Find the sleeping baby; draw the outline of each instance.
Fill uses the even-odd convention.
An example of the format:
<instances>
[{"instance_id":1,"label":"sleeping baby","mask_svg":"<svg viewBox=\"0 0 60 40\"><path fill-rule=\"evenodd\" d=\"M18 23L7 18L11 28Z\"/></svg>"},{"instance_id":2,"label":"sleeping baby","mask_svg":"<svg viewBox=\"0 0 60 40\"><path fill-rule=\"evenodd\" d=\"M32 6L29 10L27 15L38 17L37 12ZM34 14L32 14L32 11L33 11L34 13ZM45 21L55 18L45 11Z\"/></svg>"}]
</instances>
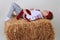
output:
<instances>
[{"instance_id":1,"label":"sleeping baby","mask_svg":"<svg viewBox=\"0 0 60 40\"><path fill-rule=\"evenodd\" d=\"M42 13L39 9L23 9L18 5L16 3L12 3L11 8L10 8L7 16L5 20L5 21L9 20L12 16L13 14L14 16L13 12L15 12L17 17L15 18L18 20L20 19L18 18L23 18L29 21L37 20L38 19L45 18L50 20L53 19L53 15L51 11L44 10Z\"/></svg>"}]
</instances>

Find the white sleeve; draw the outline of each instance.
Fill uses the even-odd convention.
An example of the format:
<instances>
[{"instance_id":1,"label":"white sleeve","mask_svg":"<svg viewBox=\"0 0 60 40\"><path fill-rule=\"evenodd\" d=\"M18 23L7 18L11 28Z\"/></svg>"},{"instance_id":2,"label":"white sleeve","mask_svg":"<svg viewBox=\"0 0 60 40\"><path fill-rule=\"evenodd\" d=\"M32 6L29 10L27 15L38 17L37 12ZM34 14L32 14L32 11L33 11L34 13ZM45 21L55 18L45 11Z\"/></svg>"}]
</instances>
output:
<instances>
[{"instance_id":1,"label":"white sleeve","mask_svg":"<svg viewBox=\"0 0 60 40\"><path fill-rule=\"evenodd\" d=\"M32 16L39 16L39 18L43 18L42 12L41 11L37 11L35 10L31 12L32 14Z\"/></svg>"},{"instance_id":2,"label":"white sleeve","mask_svg":"<svg viewBox=\"0 0 60 40\"><path fill-rule=\"evenodd\" d=\"M31 20L35 20L39 18L43 18L43 16L41 12L40 11L32 10L31 13L31 15L27 15L27 18ZM37 18L37 16L38 16L38 17Z\"/></svg>"},{"instance_id":3,"label":"white sleeve","mask_svg":"<svg viewBox=\"0 0 60 40\"><path fill-rule=\"evenodd\" d=\"M43 18L42 12L40 10L39 12L40 18Z\"/></svg>"}]
</instances>

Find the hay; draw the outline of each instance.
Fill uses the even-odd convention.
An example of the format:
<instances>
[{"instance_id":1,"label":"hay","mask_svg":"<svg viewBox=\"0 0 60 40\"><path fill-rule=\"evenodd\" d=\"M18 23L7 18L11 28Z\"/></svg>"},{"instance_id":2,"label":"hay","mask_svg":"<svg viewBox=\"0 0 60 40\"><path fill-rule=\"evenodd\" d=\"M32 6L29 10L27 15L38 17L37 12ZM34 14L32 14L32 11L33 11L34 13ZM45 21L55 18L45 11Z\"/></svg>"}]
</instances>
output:
<instances>
[{"instance_id":1,"label":"hay","mask_svg":"<svg viewBox=\"0 0 60 40\"><path fill-rule=\"evenodd\" d=\"M16 20L15 18L11 18L11 19L5 22L5 32L7 39L8 40L54 40L54 31L52 25L49 20L45 19L41 19L29 22L28 21L24 19Z\"/></svg>"}]
</instances>

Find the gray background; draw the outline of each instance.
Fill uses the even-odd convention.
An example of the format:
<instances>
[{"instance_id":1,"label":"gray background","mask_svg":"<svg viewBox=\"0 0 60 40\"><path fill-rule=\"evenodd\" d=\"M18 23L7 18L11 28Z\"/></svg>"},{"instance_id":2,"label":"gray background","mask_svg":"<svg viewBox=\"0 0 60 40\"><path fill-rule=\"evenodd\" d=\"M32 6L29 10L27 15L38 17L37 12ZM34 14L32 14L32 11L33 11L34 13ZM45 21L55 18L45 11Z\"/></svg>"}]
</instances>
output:
<instances>
[{"instance_id":1,"label":"gray background","mask_svg":"<svg viewBox=\"0 0 60 40\"><path fill-rule=\"evenodd\" d=\"M36 8L42 10L40 11L45 10L51 10L53 13L54 17L55 18L51 21L54 27L55 32L56 36L55 34L55 40L60 40L60 2L59 4L60 0L0 0L0 40L6 40L4 32L4 20L9 10L9 8L12 2L15 2L23 8Z\"/></svg>"}]
</instances>

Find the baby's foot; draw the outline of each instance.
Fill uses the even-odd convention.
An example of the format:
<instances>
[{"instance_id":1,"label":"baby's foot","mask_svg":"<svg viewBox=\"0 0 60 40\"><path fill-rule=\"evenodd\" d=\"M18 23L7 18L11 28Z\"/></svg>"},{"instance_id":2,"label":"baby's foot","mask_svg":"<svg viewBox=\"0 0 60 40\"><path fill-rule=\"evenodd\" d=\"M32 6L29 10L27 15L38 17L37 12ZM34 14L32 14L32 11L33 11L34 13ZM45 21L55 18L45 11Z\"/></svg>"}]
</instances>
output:
<instances>
[{"instance_id":1,"label":"baby's foot","mask_svg":"<svg viewBox=\"0 0 60 40\"><path fill-rule=\"evenodd\" d=\"M11 18L6 17L5 20L6 21L7 21Z\"/></svg>"}]
</instances>

